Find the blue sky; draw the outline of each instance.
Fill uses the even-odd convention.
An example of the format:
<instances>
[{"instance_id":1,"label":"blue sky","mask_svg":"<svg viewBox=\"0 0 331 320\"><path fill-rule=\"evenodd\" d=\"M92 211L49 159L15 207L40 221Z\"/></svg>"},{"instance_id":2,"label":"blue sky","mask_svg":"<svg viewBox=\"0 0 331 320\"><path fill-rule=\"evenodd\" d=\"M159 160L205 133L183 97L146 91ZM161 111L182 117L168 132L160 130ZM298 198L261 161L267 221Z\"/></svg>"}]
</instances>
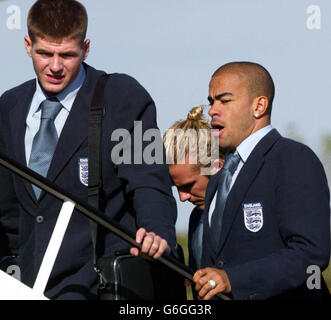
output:
<instances>
[{"instance_id":1,"label":"blue sky","mask_svg":"<svg viewBox=\"0 0 331 320\"><path fill-rule=\"evenodd\" d=\"M107 0L81 0L89 12L89 25L88 36L91 40L91 52L86 62L97 68L110 72L120 72L132 75L147 89L156 102L159 128L163 132L176 120L185 118L192 105L199 104L207 104L208 84L211 74L221 65L231 61L242 60L258 62L266 67L273 77L276 87L276 94L272 118L272 123L283 135L288 135L291 128L295 128L297 135L319 155L321 151L320 139L323 134L331 134L330 82L331 68L330 60L331 52L331 2L327 0L280 0L274 1L248 0L123 0L119 1ZM34 76L31 62L25 53L23 39L26 32L25 22L28 9L34 1L28 0L0 1L1 70L0 93ZM21 29L9 30L6 22L10 16L6 9L11 5L17 5L21 12ZM186 231L189 214L192 208L191 204L178 204L178 231ZM311 30L307 26L307 21L311 15L306 10L311 4L320 8L320 28Z\"/></svg>"}]
</instances>

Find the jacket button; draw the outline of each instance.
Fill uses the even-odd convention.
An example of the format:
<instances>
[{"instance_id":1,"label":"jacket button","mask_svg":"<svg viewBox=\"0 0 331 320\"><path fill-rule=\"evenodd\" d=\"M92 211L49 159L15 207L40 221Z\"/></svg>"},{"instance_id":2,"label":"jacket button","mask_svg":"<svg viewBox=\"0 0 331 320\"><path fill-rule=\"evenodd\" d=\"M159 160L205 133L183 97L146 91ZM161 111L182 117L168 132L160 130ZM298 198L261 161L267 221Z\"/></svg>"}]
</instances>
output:
<instances>
[{"instance_id":1,"label":"jacket button","mask_svg":"<svg viewBox=\"0 0 331 320\"><path fill-rule=\"evenodd\" d=\"M37 224L38 223L42 223L44 221L44 217L42 216L37 216L36 219Z\"/></svg>"},{"instance_id":2,"label":"jacket button","mask_svg":"<svg viewBox=\"0 0 331 320\"><path fill-rule=\"evenodd\" d=\"M218 261L217 264L218 267L222 268L224 266L224 262L222 261Z\"/></svg>"}]
</instances>

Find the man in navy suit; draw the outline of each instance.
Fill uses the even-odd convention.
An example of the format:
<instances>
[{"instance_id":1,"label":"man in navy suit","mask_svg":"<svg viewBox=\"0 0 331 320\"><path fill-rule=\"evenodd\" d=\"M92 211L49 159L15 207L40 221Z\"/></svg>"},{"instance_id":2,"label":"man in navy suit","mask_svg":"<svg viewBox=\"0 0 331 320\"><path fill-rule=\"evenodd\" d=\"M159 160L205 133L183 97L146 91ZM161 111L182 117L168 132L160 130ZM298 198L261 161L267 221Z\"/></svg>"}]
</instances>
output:
<instances>
[{"instance_id":1,"label":"man in navy suit","mask_svg":"<svg viewBox=\"0 0 331 320\"><path fill-rule=\"evenodd\" d=\"M322 277L313 286L309 280L312 265L315 270L323 271L328 265L330 254L330 195L326 177L322 165L316 156L307 146L283 137L269 124L274 94L273 80L267 70L258 64L247 62L237 62L224 65L213 74L209 86L210 115L213 129L218 129L219 145L228 150L223 169L227 166L227 156L234 165L228 173L222 170L212 177L207 187L204 221L202 268L195 273L194 279L200 299L208 300L219 293L227 294L234 299L320 299L328 296L328 291ZM213 215L220 211L224 212L216 222L220 224L219 233L211 232ZM226 193L223 210L217 203L218 193L222 195ZM227 176L228 185L220 183Z\"/></svg>"},{"instance_id":2,"label":"man in navy suit","mask_svg":"<svg viewBox=\"0 0 331 320\"><path fill-rule=\"evenodd\" d=\"M37 79L28 81L4 93L0 100L0 149L24 165L38 168L40 151L51 145L43 145L42 139L58 139L53 145L55 150L45 176L64 189L87 201L87 182L81 174L86 168L88 112L98 78L105 73L98 71L84 63L89 51L90 40L85 39L87 24L87 14L85 9L77 0L38 0L30 10L28 17L28 34L25 38L26 51L32 60ZM176 206L172 194L167 164L134 164L134 139L131 135L132 162L114 165L112 151L118 142L112 140L112 134L117 128L133 134L135 121L141 121L142 134L149 129L157 130L155 105L151 97L137 81L124 74L111 74L106 85L104 101L106 108L103 120L102 147L102 184L105 213L136 234L136 241L142 244L142 252L156 258L176 247L175 225L176 219ZM38 193L32 185L16 176L12 177L1 170L3 192L14 190L4 201L1 196L1 214L8 216L12 207L14 214L19 210L19 261L23 282L31 286L34 282L62 204L58 199L44 192ZM46 289L46 296L53 299L95 299L97 294L97 274L93 271L91 234L89 220L75 211L70 222ZM107 255L129 248L127 244L112 234L103 230L98 243L100 254ZM58 110L56 115L44 116L45 100L48 106L53 103ZM39 138L42 127L48 120L48 136ZM131 248L131 254L139 255L138 248ZM47 159L50 152L43 152ZM148 144L143 141L142 149ZM15 196L19 207L14 204Z\"/></svg>"},{"instance_id":3,"label":"man in navy suit","mask_svg":"<svg viewBox=\"0 0 331 320\"><path fill-rule=\"evenodd\" d=\"M177 189L179 198L181 202L189 201L195 206L190 215L188 231L188 262L191 269L196 270L201 267L203 224L203 213L205 202L205 195L208 182L211 176L220 170L223 164L224 156L221 149L217 148L214 149L215 143L212 142L212 132L210 122L203 117L203 107L199 105L193 107L187 115L187 119L176 121L164 134L163 139L169 171L173 184ZM197 296L195 290L191 290L195 299ZM186 281L187 285L191 285L190 281Z\"/></svg>"},{"instance_id":4,"label":"man in navy suit","mask_svg":"<svg viewBox=\"0 0 331 320\"><path fill-rule=\"evenodd\" d=\"M205 203L205 195L208 182L211 176L221 169L224 157L221 148L212 149L215 145L212 141L212 132L210 122L203 117L203 106L198 105L191 108L186 120L178 120L165 132L163 139L169 171L173 184L177 189L179 198L181 202L190 201L195 207L190 215L188 233L189 265L194 271L201 267L203 223L202 215Z\"/></svg>"}]
</instances>

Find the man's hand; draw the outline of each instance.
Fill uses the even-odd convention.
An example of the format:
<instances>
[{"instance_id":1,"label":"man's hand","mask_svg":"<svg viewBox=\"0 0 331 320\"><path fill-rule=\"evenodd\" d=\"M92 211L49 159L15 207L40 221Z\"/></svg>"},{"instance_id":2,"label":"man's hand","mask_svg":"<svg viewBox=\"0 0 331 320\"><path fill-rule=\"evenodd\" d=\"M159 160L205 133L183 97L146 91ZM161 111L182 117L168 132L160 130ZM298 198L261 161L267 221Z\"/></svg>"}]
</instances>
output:
<instances>
[{"instance_id":1,"label":"man's hand","mask_svg":"<svg viewBox=\"0 0 331 320\"><path fill-rule=\"evenodd\" d=\"M148 255L156 259L160 257L164 252L169 253L170 253L170 248L168 245L166 240L157 235L153 232L148 232L143 228L141 228L137 231L136 236L136 241L137 243L141 243L142 245L141 251L139 251L139 249L134 247L130 249L130 253L135 256L139 256L139 253L143 253Z\"/></svg>"},{"instance_id":2,"label":"man's hand","mask_svg":"<svg viewBox=\"0 0 331 320\"><path fill-rule=\"evenodd\" d=\"M204 268L196 271L193 277L193 281L195 282L195 289L198 293L198 298L202 300L208 300L218 293L227 293L231 292L231 287L229 279L225 271L220 269L212 268ZM215 288L212 288L212 285L207 281L212 280L215 282Z\"/></svg>"}]
</instances>

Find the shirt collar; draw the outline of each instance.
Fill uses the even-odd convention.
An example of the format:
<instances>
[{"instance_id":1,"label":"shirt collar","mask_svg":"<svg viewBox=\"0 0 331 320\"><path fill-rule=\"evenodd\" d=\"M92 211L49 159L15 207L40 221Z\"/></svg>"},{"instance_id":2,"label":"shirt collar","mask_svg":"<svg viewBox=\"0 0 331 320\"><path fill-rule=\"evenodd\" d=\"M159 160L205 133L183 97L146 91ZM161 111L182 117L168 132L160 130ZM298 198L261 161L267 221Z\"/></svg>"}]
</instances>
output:
<instances>
[{"instance_id":1,"label":"shirt collar","mask_svg":"<svg viewBox=\"0 0 331 320\"><path fill-rule=\"evenodd\" d=\"M246 162L247 159L255 147L263 137L269 133L273 128L271 125L268 125L260 129L249 136L243 141L241 143L237 148L236 150L239 154L243 162Z\"/></svg>"},{"instance_id":2,"label":"shirt collar","mask_svg":"<svg viewBox=\"0 0 331 320\"><path fill-rule=\"evenodd\" d=\"M72 106L79 90L85 80L86 74L85 68L81 65L78 75L76 77L66 88L56 95L57 98L65 109L69 112L70 112ZM39 107L42 101L43 101L48 98L47 96L42 89L40 85L38 79L36 82L36 91L35 93L37 101L38 102L35 107L35 110L33 110L33 113L39 111Z\"/></svg>"}]
</instances>

